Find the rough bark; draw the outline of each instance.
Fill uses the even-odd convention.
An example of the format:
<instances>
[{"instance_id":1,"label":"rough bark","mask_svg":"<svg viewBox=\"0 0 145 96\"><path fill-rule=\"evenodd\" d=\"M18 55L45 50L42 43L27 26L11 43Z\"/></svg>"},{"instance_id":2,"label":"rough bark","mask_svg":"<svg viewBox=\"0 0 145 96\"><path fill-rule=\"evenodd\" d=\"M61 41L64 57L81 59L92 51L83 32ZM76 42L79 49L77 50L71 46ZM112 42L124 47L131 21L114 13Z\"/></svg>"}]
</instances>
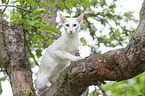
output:
<instances>
[{"instance_id":1,"label":"rough bark","mask_svg":"<svg viewBox=\"0 0 145 96\"><path fill-rule=\"evenodd\" d=\"M6 24L0 24L0 65L4 65L3 66L10 79L11 87L12 85L13 95L16 96L26 96L25 88L28 87L29 89L28 95L33 96L35 95L34 87L33 87L31 67L28 61L26 43L26 41L24 41L25 36L24 35L24 30L20 30L20 28L19 26L15 26L11 27L6 26L7 24L7 22L3 22L3 19L0 20L0 21ZM53 8L50 8L50 11L54 13L54 15L47 15L43 17L44 21L49 25L56 27L56 13L58 9L58 6L54 6ZM58 34L56 37L54 33L51 38L53 39L58 38ZM50 32L42 32L47 36ZM44 1L48 2L48 0L42 0L40 1ZM45 7L43 6L45 5L41 5L40 7ZM45 6L47 8L50 6Z\"/></svg>"},{"instance_id":2,"label":"rough bark","mask_svg":"<svg viewBox=\"0 0 145 96\"><path fill-rule=\"evenodd\" d=\"M63 77L59 77L57 80L51 87L46 94L48 95L46 96L78 96L82 94L87 88L90 85L94 85L98 84L107 80L119 81L134 77L135 76L145 71L145 29L144 31L145 25L145 0L144 1L140 15L140 23L136 31L133 35L130 41L130 42L126 48L110 51L100 55L93 55L77 62L72 62L72 64L63 71L62 74ZM29 94L30 96L34 96L35 95L31 76L32 76L30 65L28 62L27 54L23 36L24 36L23 32L19 28L18 26L9 27L4 25L0 25L2 30L0 32L0 66L2 63L7 73L10 78L10 80L12 87L14 96L25 96L25 89L27 85L29 88Z\"/></svg>"},{"instance_id":3,"label":"rough bark","mask_svg":"<svg viewBox=\"0 0 145 96\"><path fill-rule=\"evenodd\" d=\"M70 66L65 69L62 73L62 76L64 77L59 77L57 80L46 93L47 96L80 96L86 89L89 85L94 85L98 84L107 80L112 81L119 81L128 79L136 76L141 73L145 71L145 0L144 1L140 14L140 22L136 30L136 31L131 38L131 39L127 47L116 50L110 51L103 54L97 55L95 55L95 54L77 62L72 62Z\"/></svg>"},{"instance_id":4,"label":"rough bark","mask_svg":"<svg viewBox=\"0 0 145 96\"><path fill-rule=\"evenodd\" d=\"M22 29L21 31L19 26L8 27L6 22L3 22L4 20L0 19L2 20L0 21L4 23L3 24L1 28L2 32L1 34L3 41L0 45L2 45L2 43L5 50L6 51L2 50L6 53L6 56L0 60L4 60L3 66L10 79L10 81L13 91L13 95L16 96L26 96L25 88L27 87L29 88L29 92L27 94L31 95L29 96L34 96L35 94L33 86L32 78L32 74L30 65L28 61L27 52L26 46L24 42L24 35Z\"/></svg>"},{"instance_id":5,"label":"rough bark","mask_svg":"<svg viewBox=\"0 0 145 96\"><path fill-rule=\"evenodd\" d=\"M0 23L0 67L4 62L4 58L6 55L6 51L4 47L3 37L3 33L2 26ZM2 21L1 16L0 17L0 21ZM0 12L1 14L1 9Z\"/></svg>"},{"instance_id":6,"label":"rough bark","mask_svg":"<svg viewBox=\"0 0 145 96\"><path fill-rule=\"evenodd\" d=\"M30 94L29 95L29 96L33 96L35 95L35 91L33 86L32 77L31 67L28 61L27 52L27 45L25 40L24 32L25 34L24 30L20 30L20 27L15 25L12 27L5 26L7 25L7 21L6 21L2 19L0 21L4 24L0 24L0 66L1 64L4 68L10 79L11 87L12 85L13 95L16 96L26 96L26 94ZM53 8L50 8L50 11L54 13L54 15L46 15L45 18L43 18L45 22L49 25L56 27L56 13L58 9L58 6L54 6ZM51 38L54 40L56 38L58 38L58 35L53 34ZM27 93L25 91L26 88L29 88L29 92ZM45 35L49 34L51 32L44 32ZM43 1L48 1L46 0L40 0ZM40 6L43 7L44 7L44 5ZM45 7L48 8L48 6ZM46 45L47 47L47 44Z\"/></svg>"}]
</instances>

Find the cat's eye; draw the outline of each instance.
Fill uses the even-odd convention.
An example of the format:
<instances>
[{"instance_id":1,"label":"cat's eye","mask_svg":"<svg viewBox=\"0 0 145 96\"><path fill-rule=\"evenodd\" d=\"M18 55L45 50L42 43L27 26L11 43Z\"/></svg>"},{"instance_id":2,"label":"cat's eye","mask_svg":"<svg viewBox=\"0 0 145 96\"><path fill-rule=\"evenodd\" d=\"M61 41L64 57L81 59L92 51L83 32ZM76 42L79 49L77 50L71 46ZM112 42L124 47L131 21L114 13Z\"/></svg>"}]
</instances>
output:
<instances>
[{"instance_id":1,"label":"cat's eye","mask_svg":"<svg viewBox=\"0 0 145 96\"><path fill-rule=\"evenodd\" d=\"M69 27L69 24L66 24L66 27Z\"/></svg>"},{"instance_id":2,"label":"cat's eye","mask_svg":"<svg viewBox=\"0 0 145 96\"><path fill-rule=\"evenodd\" d=\"M77 25L78 24L73 24L73 27L76 27Z\"/></svg>"}]
</instances>

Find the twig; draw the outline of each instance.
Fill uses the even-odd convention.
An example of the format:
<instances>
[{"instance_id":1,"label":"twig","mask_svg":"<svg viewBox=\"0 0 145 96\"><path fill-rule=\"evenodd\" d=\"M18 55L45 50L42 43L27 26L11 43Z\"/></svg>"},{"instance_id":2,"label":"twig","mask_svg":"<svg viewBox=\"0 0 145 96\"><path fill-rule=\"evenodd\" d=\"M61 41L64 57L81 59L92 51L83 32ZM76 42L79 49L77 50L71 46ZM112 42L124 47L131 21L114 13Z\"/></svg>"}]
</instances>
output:
<instances>
[{"instance_id":1,"label":"twig","mask_svg":"<svg viewBox=\"0 0 145 96\"><path fill-rule=\"evenodd\" d=\"M100 86L98 86L101 91L102 91L103 95L103 96L107 96L107 95L104 89Z\"/></svg>"},{"instance_id":2,"label":"twig","mask_svg":"<svg viewBox=\"0 0 145 96\"><path fill-rule=\"evenodd\" d=\"M7 7L6 5L5 7L1 13L1 17L5 11ZM9 1L10 0L8 0L7 4L8 6Z\"/></svg>"},{"instance_id":3,"label":"twig","mask_svg":"<svg viewBox=\"0 0 145 96\"><path fill-rule=\"evenodd\" d=\"M85 15L84 18L86 21L87 21L90 32L90 34L94 40L95 38L94 35L95 37L95 32L93 31L91 27L91 24Z\"/></svg>"},{"instance_id":4,"label":"twig","mask_svg":"<svg viewBox=\"0 0 145 96\"><path fill-rule=\"evenodd\" d=\"M99 11L97 14L91 13L93 14L88 14L86 15L93 16L98 16L99 15L105 17L105 16L109 16L118 26L122 28L114 19L113 15L109 13L107 14L101 14ZM114 39L116 39L118 43L122 46L123 46L119 39L121 39L120 36L118 40L114 35ZM107 20L103 20L111 27L109 28L113 28L112 27L108 22ZM99 17L97 17L100 19L103 19ZM87 22L88 22L88 21L87 20ZM89 27L89 29L90 29L90 28ZM111 30L111 31L112 31L113 30ZM115 34L115 33L114 32L114 34Z\"/></svg>"},{"instance_id":5,"label":"twig","mask_svg":"<svg viewBox=\"0 0 145 96\"><path fill-rule=\"evenodd\" d=\"M99 12L95 14L93 13L89 13L84 15L87 17L92 17L90 16L97 17L99 15L101 15L101 13Z\"/></svg>"},{"instance_id":6,"label":"twig","mask_svg":"<svg viewBox=\"0 0 145 96\"><path fill-rule=\"evenodd\" d=\"M51 6L54 1L55 0L53 0L50 5L49 4L48 10L44 15L43 13L42 19L40 19L39 18L38 23L45 17L46 13L50 11L50 8Z\"/></svg>"},{"instance_id":7,"label":"twig","mask_svg":"<svg viewBox=\"0 0 145 96\"><path fill-rule=\"evenodd\" d=\"M41 36L44 40L45 41L47 41L43 35L42 35L38 32L37 31L36 26L34 29L37 34ZM49 39L49 38L48 37L48 39Z\"/></svg>"},{"instance_id":8,"label":"twig","mask_svg":"<svg viewBox=\"0 0 145 96\"><path fill-rule=\"evenodd\" d=\"M8 25L1 22L0 23L1 24L7 26L8 26Z\"/></svg>"},{"instance_id":9,"label":"twig","mask_svg":"<svg viewBox=\"0 0 145 96\"><path fill-rule=\"evenodd\" d=\"M35 57L31 51L30 47L28 45L27 48L30 53L30 54L34 61L37 66L39 66L38 62L36 61Z\"/></svg>"},{"instance_id":10,"label":"twig","mask_svg":"<svg viewBox=\"0 0 145 96\"><path fill-rule=\"evenodd\" d=\"M32 13L34 11L26 9L18 6L10 5L0 5L1 6L11 7L15 7L19 9L21 9L27 12L31 12Z\"/></svg>"}]
</instances>

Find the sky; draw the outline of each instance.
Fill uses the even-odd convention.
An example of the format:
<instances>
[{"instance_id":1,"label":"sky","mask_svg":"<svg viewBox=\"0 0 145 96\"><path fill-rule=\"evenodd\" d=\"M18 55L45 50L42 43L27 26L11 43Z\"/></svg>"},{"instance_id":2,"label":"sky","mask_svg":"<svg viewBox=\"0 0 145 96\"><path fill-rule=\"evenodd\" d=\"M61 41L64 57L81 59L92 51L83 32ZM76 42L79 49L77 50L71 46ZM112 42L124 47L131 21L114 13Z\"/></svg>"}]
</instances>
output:
<instances>
[{"instance_id":1,"label":"sky","mask_svg":"<svg viewBox=\"0 0 145 96\"><path fill-rule=\"evenodd\" d=\"M117 8L116 11L117 12L125 12L129 10L130 11L134 11L134 14L133 14L137 20L138 18L139 20L139 14L142 4L143 0L118 0L117 5L117 6L121 6ZM2 81L2 88L3 92L0 96L13 96L12 93L11 87L8 80L4 81ZM105 52L113 49L109 48L106 49L104 48L106 47L102 45L101 47L103 47L100 49L105 49L105 50L102 51ZM83 52L87 52L85 51L90 49L87 47L86 48L82 48L81 52L82 51ZM135 24L130 24L127 26L130 26L135 28L138 26ZM89 88L89 92L93 91L94 90L94 86L92 86ZM84 53L83 55L85 58L85 56L89 55L89 50L88 53ZM3 75L0 71L0 76L4 76Z\"/></svg>"}]
</instances>

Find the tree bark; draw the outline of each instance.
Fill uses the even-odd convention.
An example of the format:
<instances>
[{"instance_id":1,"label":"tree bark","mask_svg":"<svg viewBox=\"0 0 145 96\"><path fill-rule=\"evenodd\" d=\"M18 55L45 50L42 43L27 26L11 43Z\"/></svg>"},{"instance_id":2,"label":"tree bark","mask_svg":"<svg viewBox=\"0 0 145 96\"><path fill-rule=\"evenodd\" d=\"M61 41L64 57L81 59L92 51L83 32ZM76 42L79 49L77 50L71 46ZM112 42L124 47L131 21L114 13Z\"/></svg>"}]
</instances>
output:
<instances>
[{"instance_id":1,"label":"tree bark","mask_svg":"<svg viewBox=\"0 0 145 96\"><path fill-rule=\"evenodd\" d=\"M35 95L35 93L32 80L32 74L30 65L28 61L26 45L25 46L26 42L24 40L24 35L22 29L21 31L19 26L8 27L6 22L3 22L4 20L1 19L1 23L2 21L3 23L2 28L1 27L2 31L1 35L3 38L2 43L4 48L5 50L6 51L2 50L6 53L6 56L0 60L4 60L1 62L5 62L3 64L3 66L10 79L10 81L13 91L13 95L16 96L26 96L26 94L30 94L28 95L33 96ZM27 89L28 92L26 92L26 87Z\"/></svg>"},{"instance_id":2,"label":"tree bark","mask_svg":"<svg viewBox=\"0 0 145 96\"><path fill-rule=\"evenodd\" d=\"M20 25L13 25L12 27L8 27L7 25L7 21L0 19L0 20L2 24L0 24L0 66L2 65L4 68L10 79L11 87L12 85L13 95L16 96L26 96L26 94L29 94L29 96L35 96L35 90L33 86L32 77L31 67L28 61L27 52L27 42L23 39L25 39L25 34L24 30L19 30L22 29L18 26ZM54 15L47 15L45 16L47 17L43 18L45 22L49 25L56 27L56 13L58 9L58 6L56 5L52 8L50 8L50 11L54 13ZM58 38L58 35L54 34L51 37L53 41L56 38ZM51 32L44 32L42 33L46 35L50 33ZM44 5L43 5L40 7L44 7ZM46 0L41 0L44 1L48 1ZM48 7L47 5L46 8ZM48 45L47 43L46 45ZM26 92L27 91L29 92Z\"/></svg>"},{"instance_id":3,"label":"tree bark","mask_svg":"<svg viewBox=\"0 0 145 96\"><path fill-rule=\"evenodd\" d=\"M1 67L4 63L4 58L6 55L6 51L4 47L3 36L2 24L0 24L0 65ZM0 21L2 21L1 15L0 17ZM1 14L1 9L0 12Z\"/></svg>"},{"instance_id":4,"label":"tree bark","mask_svg":"<svg viewBox=\"0 0 145 96\"><path fill-rule=\"evenodd\" d=\"M99 82L105 83L103 82L107 80L112 81L120 81L128 79L136 76L141 73L145 71L145 0L144 1L141 11L140 12L140 22L137 28L135 33L133 34L129 43L127 47L116 50L114 50L107 52L106 53L97 55L95 54L84 59L76 62L72 62L70 66L69 66L61 73L63 77L59 77L56 81L47 92L46 95L49 96L80 96L86 89L89 85L96 85L101 83Z\"/></svg>"},{"instance_id":5,"label":"tree bark","mask_svg":"<svg viewBox=\"0 0 145 96\"><path fill-rule=\"evenodd\" d=\"M145 25L145 0L144 1L140 14L140 22L136 31L131 38L131 39L127 47L125 48L120 49L107 52L103 54L97 55L95 55L95 54L77 62L72 62L71 65L66 68L62 73L63 77L59 77L57 80L46 93L47 96L78 96L82 94L87 88L90 85L94 85L102 83L106 80L120 81L123 80L131 78L145 71L145 29L144 31ZM31 96L35 96L32 80L32 74L30 65L28 61L27 55L27 51L24 39L24 35L22 30L17 26L9 27L5 25L0 25L1 29L0 34L0 66L2 63L7 73L10 78L10 80L13 91L14 96L24 96L27 94L24 90L28 87L29 88L29 92L27 93Z\"/></svg>"}]
</instances>

